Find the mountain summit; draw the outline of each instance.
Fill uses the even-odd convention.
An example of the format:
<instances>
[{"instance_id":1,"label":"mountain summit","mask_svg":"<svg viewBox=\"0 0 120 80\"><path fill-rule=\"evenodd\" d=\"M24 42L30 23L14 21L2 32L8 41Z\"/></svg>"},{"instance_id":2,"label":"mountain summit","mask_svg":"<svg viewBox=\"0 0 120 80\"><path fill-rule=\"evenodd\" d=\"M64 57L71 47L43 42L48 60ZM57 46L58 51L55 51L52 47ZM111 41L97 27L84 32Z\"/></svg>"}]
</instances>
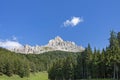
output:
<instances>
[{"instance_id":1,"label":"mountain summit","mask_svg":"<svg viewBox=\"0 0 120 80\"><path fill-rule=\"evenodd\" d=\"M73 42L69 41L65 41L60 37L58 36L53 39L49 40L49 43L47 45L41 46L38 45L34 46L26 45L21 48L15 48L10 50L18 53L20 53L31 54L29 53L34 54L38 54L50 51L56 51L57 50L71 52L80 52L84 51L84 48L82 46L78 46Z\"/></svg>"}]
</instances>

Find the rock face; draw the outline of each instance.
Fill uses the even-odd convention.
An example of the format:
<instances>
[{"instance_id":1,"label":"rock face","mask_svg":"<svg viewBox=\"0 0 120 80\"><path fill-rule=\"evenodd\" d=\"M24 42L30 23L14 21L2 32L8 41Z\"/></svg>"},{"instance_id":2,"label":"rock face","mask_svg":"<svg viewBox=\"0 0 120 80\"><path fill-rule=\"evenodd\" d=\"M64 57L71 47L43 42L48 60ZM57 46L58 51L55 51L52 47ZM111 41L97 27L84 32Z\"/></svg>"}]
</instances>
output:
<instances>
[{"instance_id":1,"label":"rock face","mask_svg":"<svg viewBox=\"0 0 120 80\"><path fill-rule=\"evenodd\" d=\"M21 48L15 48L10 50L18 53L33 54L38 54L50 51L54 51L58 50L62 51L75 52L80 52L84 51L84 48L81 46L77 46L74 42L68 41L64 41L61 37L57 36L56 38L55 36L55 39L50 40L48 44L43 46L37 46L39 45L34 46L26 45L25 46Z\"/></svg>"}]
</instances>

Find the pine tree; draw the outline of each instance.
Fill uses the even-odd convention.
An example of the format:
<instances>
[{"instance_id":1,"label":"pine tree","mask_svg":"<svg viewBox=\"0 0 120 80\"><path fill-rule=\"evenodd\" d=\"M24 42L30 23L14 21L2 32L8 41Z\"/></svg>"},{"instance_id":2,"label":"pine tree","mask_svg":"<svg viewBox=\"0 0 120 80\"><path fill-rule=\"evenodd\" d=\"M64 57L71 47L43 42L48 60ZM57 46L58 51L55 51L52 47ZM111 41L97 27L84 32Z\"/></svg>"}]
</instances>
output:
<instances>
[{"instance_id":1,"label":"pine tree","mask_svg":"<svg viewBox=\"0 0 120 80\"><path fill-rule=\"evenodd\" d=\"M119 48L120 46L120 32L117 33L117 37L119 44Z\"/></svg>"},{"instance_id":2,"label":"pine tree","mask_svg":"<svg viewBox=\"0 0 120 80\"><path fill-rule=\"evenodd\" d=\"M119 54L119 44L116 33L113 31L111 31L110 36L110 41L109 39L110 43L109 47L111 51L111 57L110 55L111 59L110 57L112 64L114 65L113 68L114 66L113 77L115 79L119 77L117 76L116 78L116 75L118 75L118 67L117 63Z\"/></svg>"},{"instance_id":3,"label":"pine tree","mask_svg":"<svg viewBox=\"0 0 120 80\"><path fill-rule=\"evenodd\" d=\"M63 68L64 74L64 78L67 80L72 80L74 77L74 66L73 62L74 64L72 57L70 56L68 57L67 57L64 63Z\"/></svg>"},{"instance_id":4,"label":"pine tree","mask_svg":"<svg viewBox=\"0 0 120 80\"><path fill-rule=\"evenodd\" d=\"M91 74L92 70L91 71L92 65L91 61L92 63L92 49L89 43L88 46L85 50L86 58L85 57L86 61L86 78L91 78Z\"/></svg>"}]
</instances>

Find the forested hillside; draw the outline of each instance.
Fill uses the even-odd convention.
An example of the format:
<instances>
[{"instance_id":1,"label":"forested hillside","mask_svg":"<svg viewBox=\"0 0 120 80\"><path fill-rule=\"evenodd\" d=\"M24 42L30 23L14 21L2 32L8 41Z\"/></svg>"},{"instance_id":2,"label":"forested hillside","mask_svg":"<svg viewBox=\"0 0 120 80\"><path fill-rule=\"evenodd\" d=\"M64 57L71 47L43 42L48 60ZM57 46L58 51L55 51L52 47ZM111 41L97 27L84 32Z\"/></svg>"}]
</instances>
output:
<instances>
[{"instance_id":1,"label":"forested hillside","mask_svg":"<svg viewBox=\"0 0 120 80\"><path fill-rule=\"evenodd\" d=\"M29 72L30 67L29 66L29 62L26 58L26 57L19 54L17 54L13 52L11 52L5 49L1 48L0 49L0 75L4 74L9 76L13 76L11 75L16 74L20 76L20 77L29 76L30 70Z\"/></svg>"},{"instance_id":2,"label":"forested hillside","mask_svg":"<svg viewBox=\"0 0 120 80\"><path fill-rule=\"evenodd\" d=\"M60 59L64 59L69 56L71 56L75 59L73 60L76 60L78 54L81 54L79 53L66 52L62 51L50 51L52 52L48 52L41 54L29 54L28 56L28 54L24 56L30 61L31 65L31 69L34 71L32 72L36 71L34 72L38 71L36 72L40 71L44 71L49 70L49 69L53 64L55 62Z\"/></svg>"},{"instance_id":3,"label":"forested hillside","mask_svg":"<svg viewBox=\"0 0 120 80\"><path fill-rule=\"evenodd\" d=\"M70 56L65 59L60 59L55 62L51 68L48 73L49 73L49 79L54 80L65 80L88 79L102 79L106 78L116 80L120 79L120 32L116 33L113 30L110 34L109 42L109 46L108 46L104 49L102 51L94 49L94 51L92 51L92 49L89 43L87 48L86 46L86 48L85 51L78 55L77 60L76 58L77 63L74 63L74 60Z\"/></svg>"},{"instance_id":4,"label":"forested hillside","mask_svg":"<svg viewBox=\"0 0 120 80\"><path fill-rule=\"evenodd\" d=\"M24 76L28 77L30 73L34 73L42 71L48 71L53 64L55 62L59 59L65 59L67 57L71 55L74 59L75 60L76 60L77 56L79 53L64 52L62 51L54 51L48 52L41 54L25 54L15 53L2 48L0 48L0 75L4 74L10 76L14 75L15 74L20 76L21 77L26 77Z\"/></svg>"}]
</instances>

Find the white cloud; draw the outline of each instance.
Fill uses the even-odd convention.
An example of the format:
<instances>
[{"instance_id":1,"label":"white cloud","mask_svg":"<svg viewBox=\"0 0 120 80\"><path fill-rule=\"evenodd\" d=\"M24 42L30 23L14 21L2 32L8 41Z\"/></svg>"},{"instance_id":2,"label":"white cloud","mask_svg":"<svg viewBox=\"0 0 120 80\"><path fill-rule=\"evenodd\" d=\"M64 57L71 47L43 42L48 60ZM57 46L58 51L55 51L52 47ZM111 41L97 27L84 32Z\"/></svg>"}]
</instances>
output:
<instances>
[{"instance_id":1,"label":"white cloud","mask_svg":"<svg viewBox=\"0 0 120 80\"><path fill-rule=\"evenodd\" d=\"M23 45L16 41L6 40L4 41L0 41L0 47L2 47L8 49L18 48L23 47L21 46Z\"/></svg>"},{"instance_id":2,"label":"white cloud","mask_svg":"<svg viewBox=\"0 0 120 80\"><path fill-rule=\"evenodd\" d=\"M73 17L70 19L65 21L63 24L65 27L70 26L74 27L80 23L81 22L83 22L83 19L79 17Z\"/></svg>"}]
</instances>

